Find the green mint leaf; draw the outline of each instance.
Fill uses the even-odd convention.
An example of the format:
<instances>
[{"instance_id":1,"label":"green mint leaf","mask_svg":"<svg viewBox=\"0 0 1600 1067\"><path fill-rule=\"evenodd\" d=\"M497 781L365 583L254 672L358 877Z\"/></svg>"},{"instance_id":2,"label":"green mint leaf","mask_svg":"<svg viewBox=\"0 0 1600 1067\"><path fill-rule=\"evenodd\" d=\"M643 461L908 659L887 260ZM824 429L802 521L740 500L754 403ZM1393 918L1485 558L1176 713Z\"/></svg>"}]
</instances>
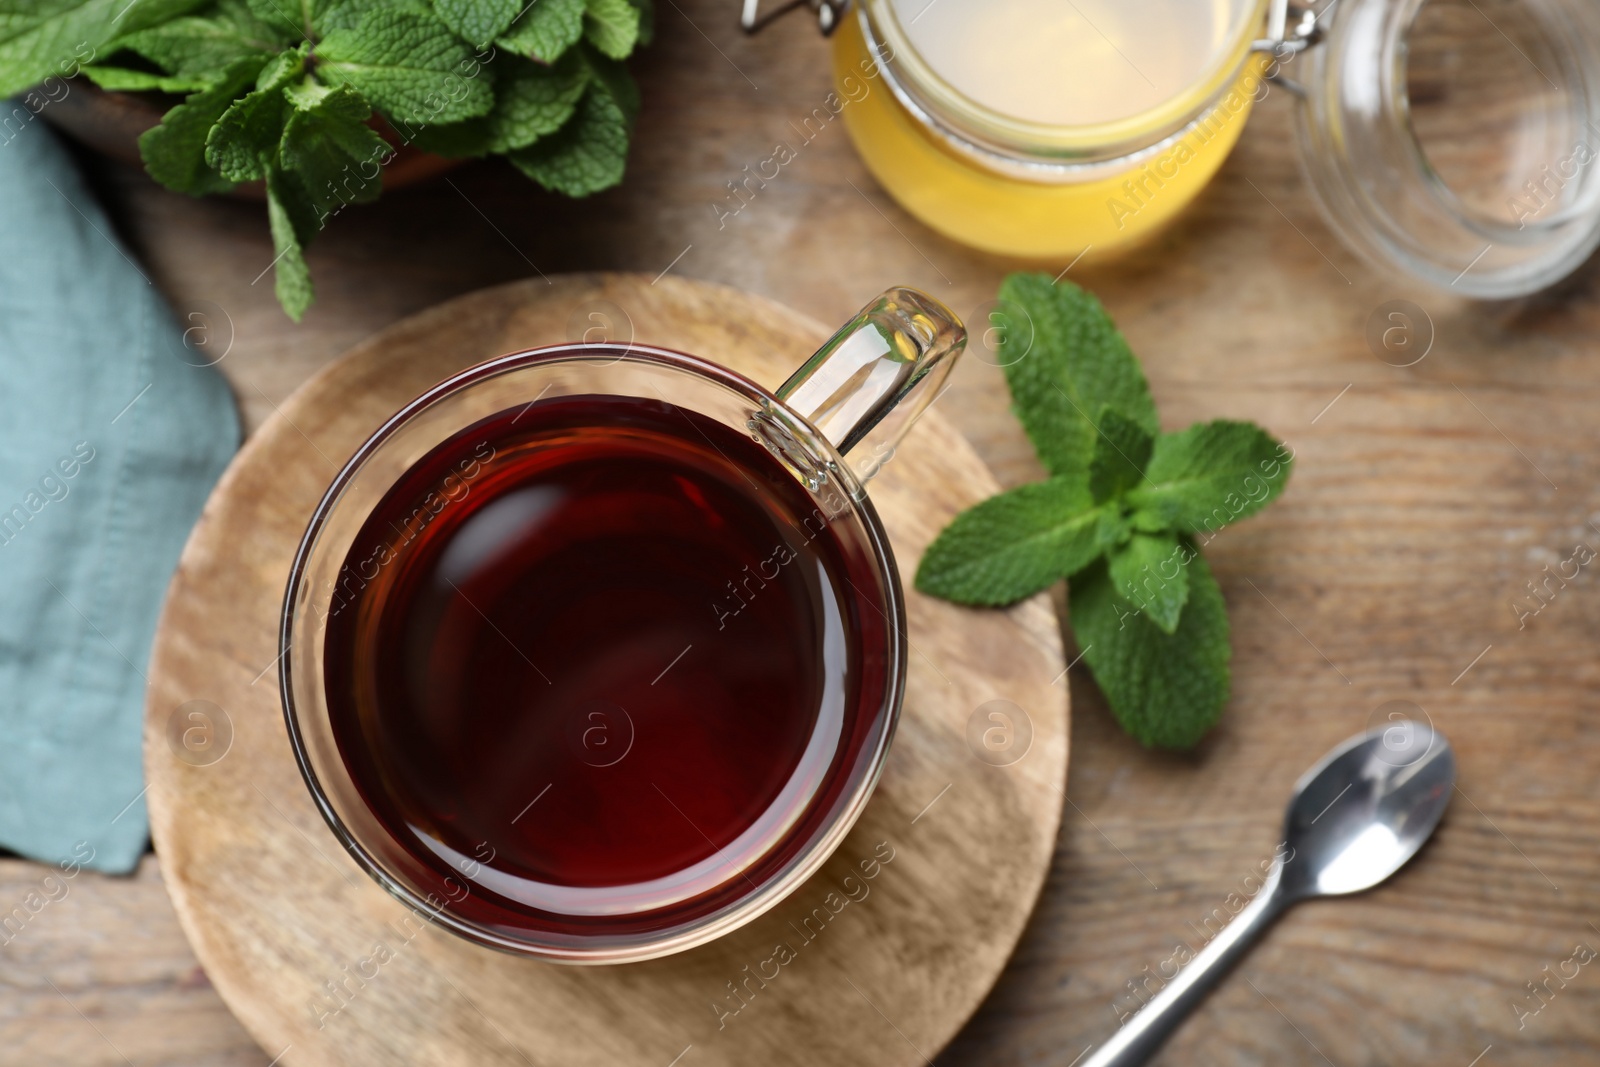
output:
<instances>
[{"instance_id":1,"label":"green mint leaf","mask_svg":"<svg viewBox=\"0 0 1600 1067\"><path fill-rule=\"evenodd\" d=\"M305 72L306 60L311 50L311 44L307 41L294 50L282 52L272 58L262 70L257 79L257 90L280 89L288 86Z\"/></svg>"},{"instance_id":2,"label":"green mint leaf","mask_svg":"<svg viewBox=\"0 0 1600 1067\"><path fill-rule=\"evenodd\" d=\"M625 59L633 50L639 38L641 11L628 0L585 0L584 34L586 39L602 53L614 59Z\"/></svg>"},{"instance_id":3,"label":"green mint leaf","mask_svg":"<svg viewBox=\"0 0 1600 1067\"><path fill-rule=\"evenodd\" d=\"M379 10L402 11L427 17L433 17L437 14L427 0L334 0L319 13L314 21L314 27L319 34L325 35L335 29L354 29L368 12Z\"/></svg>"},{"instance_id":4,"label":"green mint leaf","mask_svg":"<svg viewBox=\"0 0 1600 1067\"><path fill-rule=\"evenodd\" d=\"M51 77L70 78L102 55L115 51L115 38L182 15L206 0L0 0L0 98L12 95Z\"/></svg>"},{"instance_id":5,"label":"green mint leaf","mask_svg":"<svg viewBox=\"0 0 1600 1067\"><path fill-rule=\"evenodd\" d=\"M278 50L274 42L247 35L248 30L224 21L197 17L185 17L120 38L119 45L139 54L173 76L203 76L225 67L237 59L258 55L265 58Z\"/></svg>"},{"instance_id":6,"label":"green mint leaf","mask_svg":"<svg viewBox=\"0 0 1600 1067\"><path fill-rule=\"evenodd\" d=\"M1195 549L1172 533L1134 533L1126 544L1112 551L1109 557L1109 573L1112 586L1118 596L1144 613L1166 634L1174 634L1188 596L1187 567L1195 555Z\"/></svg>"},{"instance_id":7,"label":"green mint leaf","mask_svg":"<svg viewBox=\"0 0 1600 1067\"><path fill-rule=\"evenodd\" d=\"M528 7L496 41L499 45L515 53L547 63L553 62L584 35L585 0L532 0Z\"/></svg>"},{"instance_id":8,"label":"green mint leaf","mask_svg":"<svg viewBox=\"0 0 1600 1067\"><path fill-rule=\"evenodd\" d=\"M260 42L275 50L298 46L307 39L302 27L294 19L292 13L298 9L295 0L274 0L274 6L268 9L270 17L264 18L255 13L258 5L246 0L212 0L201 14L208 19L232 27L245 39Z\"/></svg>"},{"instance_id":9,"label":"green mint leaf","mask_svg":"<svg viewBox=\"0 0 1600 1067\"><path fill-rule=\"evenodd\" d=\"M313 198L295 172L275 166L268 171L267 181L292 227L297 245L302 249L308 246L322 228L324 220L317 208Z\"/></svg>"},{"instance_id":10,"label":"green mint leaf","mask_svg":"<svg viewBox=\"0 0 1600 1067\"><path fill-rule=\"evenodd\" d=\"M572 118L589 80L589 68L573 53L549 66L508 56L513 65L496 79L496 105L486 118L489 151L500 153L522 148L559 129Z\"/></svg>"},{"instance_id":11,"label":"green mint leaf","mask_svg":"<svg viewBox=\"0 0 1600 1067\"><path fill-rule=\"evenodd\" d=\"M328 5L326 0L247 0L250 12L258 20L268 25L286 41L298 42L312 40L317 21Z\"/></svg>"},{"instance_id":12,"label":"green mint leaf","mask_svg":"<svg viewBox=\"0 0 1600 1067\"><path fill-rule=\"evenodd\" d=\"M1127 517L1121 514L1119 507L1111 506L1102 508L1098 537L1101 544L1107 551L1126 545L1135 532Z\"/></svg>"},{"instance_id":13,"label":"green mint leaf","mask_svg":"<svg viewBox=\"0 0 1600 1067\"><path fill-rule=\"evenodd\" d=\"M318 47L318 76L330 85L349 84L397 126L410 127L457 122L489 112L495 100L486 72L470 50L435 16L403 11L375 10L365 14L355 27L331 29Z\"/></svg>"},{"instance_id":14,"label":"green mint leaf","mask_svg":"<svg viewBox=\"0 0 1600 1067\"><path fill-rule=\"evenodd\" d=\"M1163 533L1172 531L1172 526L1159 513L1151 511L1137 511L1125 517L1130 531L1149 533Z\"/></svg>"},{"instance_id":15,"label":"green mint leaf","mask_svg":"<svg viewBox=\"0 0 1600 1067\"><path fill-rule=\"evenodd\" d=\"M1089 486L1095 503L1101 503L1120 495L1143 482L1143 471L1151 453L1154 437L1137 424L1110 407L1101 407L1095 421L1097 433L1089 466Z\"/></svg>"},{"instance_id":16,"label":"green mint leaf","mask_svg":"<svg viewBox=\"0 0 1600 1067\"><path fill-rule=\"evenodd\" d=\"M370 107L354 89L345 86L312 94L289 94L292 107L277 151L281 165L291 171L317 214L319 229L327 218L347 204L375 201L381 191L381 165L393 152L385 140L365 124L371 113Z\"/></svg>"},{"instance_id":17,"label":"green mint leaf","mask_svg":"<svg viewBox=\"0 0 1600 1067\"><path fill-rule=\"evenodd\" d=\"M490 132L486 117L481 116L460 122L442 125L432 124L411 129L405 133L406 143L431 154L453 158L480 158L490 152Z\"/></svg>"},{"instance_id":18,"label":"green mint leaf","mask_svg":"<svg viewBox=\"0 0 1600 1067\"><path fill-rule=\"evenodd\" d=\"M275 164L277 150L288 115L289 103L283 91L288 84L303 73L305 53L308 47L303 45L299 50L283 53L268 63L258 77L256 89L231 104L213 127L206 141L206 162L224 177L235 182L262 179Z\"/></svg>"},{"instance_id":19,"label":"green mint leaf","mask_svg":"<svg viewBox=\"0 0 1600 1067\"><path fill-rule=\"evenodd\" d=\"M1185 532L1212 532L1262 509L1281 493L1292 468L1292 455L1266 432L1252 423L1219 420L1193 425L1178 433L1163 435L1156 440L1143 482L1128 493L1127 501L1134 509L1133 523L1142 529L1157 526Z\"/></svg>"},{"instance_id":20,"label":"green mint leaf","mask_svg":"<svg viewBox=\"0 0 1600 1067\"><path fill-rule=\"evenodd\" d=\"M592 84L584 95L575 115L564 127L530 146L510 153L508 157L518 169L548 190L580 198L616 185L623 176L628 145L628 119L610 93Z\"/></svg>"},{"instance_id":21,"label":"green mint leaf","mask_svg":"<svg viewBox=\"0 0 1600 1067\"><path fill-rule=\"evenodd\" d=\"M639 12L638 45L647 46L652 42L654 35L655 10L652 0L629 0Z\"/></svg>"},{"instance_id":22,"label":"green mint leaf","mask_svg":"<svg viewBox=\"0 0 1600 1067\"><path fill-rule=\"evenodd\" d=\"M443 22L458 35L477 47L484 47L505 31L517 17L523 6L522 0L433 0L434 9Z\"/></svg>"},{"instance_id":23,"label":"green mint leaf","mask_svg":"<svg viewBox=\"0 0 1600 1067\"><path fill-rule=\"evenodd\" d=\"M50 77L69 77L94 58L118 31L114 18L123 5L116 0L0 0L0 98L11 96Z\"/></svg>"},{"instance_id":24,"label":"green mint leaf","mask_svg":"<svg viewBox=\"0 0 1600 1067\"><path fill-rule=\"evenodd\" d=\"M269 222L275 248L274 282L275 294L286 314L298 323L314 298L308 268L302 254L302 234L307 212L302 194L289 183L282 172L275 169L267 175L267 193Z\"/></svg>"},{"instance_id":25,"label":"green mint leaf","mask_svg":"<svg viewBox=\"0 0 1600 1067\"><path fill-rule=\"evenodd\" d=\"M426 151L450 157L479 157L492 153L506 153L520 149L561 128L572 118L592 75L589 65L573 50L552 65L544 65L509 54L497 60L496 101L489 114L460 123L417 129L411 143Z\"/></svg>"},{"instance_id":26,"label":"green mint leaf","mask_svg":"<svg viewBox=\"0 0 1600 1067\"><path fill-rule=\"evenodd\" d=\"M1142 745L1184 750L1196 744L1217 720L1227 702L1230 690L1228 620L1223 596L1203 558L1196 554L1187 566L1188 599L1173 633L1164 633L1152 619L1116 594L1106 566L1098 562L1073 578L1070 587L1070 617L1075 638L1117 721Z\"/></svg>"},{"instance_id":27,"label":"green mint leaf","mask_svg":"<svg viewBox=\"0 0 1600 1067\"><path fill-rule=\"evenodd\" d=\"M1097 298L1067 281L1057 286L1044 274L1011 274L1000 289L1001 304L992 317L1008 339L1031 339L1031 346L1004 368L1015 410L1042 463L1054 475L1085 471L1092 459L1098 433L1092 420L1102 407L1112 407L1152 436L1159 433L1159 420L1141 368Z\"/></svg>"},{"instance_id":28,"label":"green mint leaf","mask_svg":"<svg viewBox=\"0 0 1600 1067\"><path fill-rule=\"evenodd\" d=\"M268 167L272 165L287 115L287 105L279 88L253 91L231 105L211 131L207 139L206 160L218 173L231 182L242 182L264 178Z\"/></svg>"},{"instance_id":29,"label":"green mint leaf","mask_svg":"<svg viewBox=\"0 0 1600 1067\"><path fill-rule=\"evenodd\" d=\"M252 83L265 63L265 57L246 57L228 66L212 86L187 98L184 103L169 110L159 125L145 132L139 139L140 153L152 178L171 189L196 196L229 189L234 184L208 165L206 148L208 136L216 123L233 103L236 94Z\"/></svg>"},{"instance_id":30,"label":"green mint leaf","mask_svg":"<svg viewBox=\"0 0 1600 1067\"><path fill-rule=\"evenodd\" d=\"M583 45L576 51L589 72L590 78L612 98L622 112L630 128L637 117L641 106L641 100L638 88L624 63L605 56L588 45Z\"/></svg>"},{"instance_id":31,"label":"green mint leaf","mask_svg":"<svg viewBox=\"0 0 1600 1067\"><path fill-rule=\"evenodd\" d=\"M115 22L114 31L116 35L131 34L187 14L215 0L134 0L119 9L120 13Z\"/></svg>"},{"instance_id":32,"label":"green mint leaf","mask_svg":"<svg viewBox=\"0 0 1600 1067\"><path fill-rule=\"evenodd\" d=\"M212 84L209 79L196 76L183 76L177 77L128 68L111 66L89 66L81 70L99 88L109 91L156 91L174 94L184 94L201 90Z\"/></svg>"},{"instance_id":33,"label":"green mint leaf","mask_svg":"<svg viewBox=\"0 0 1600 1067\"><path fill-rule=\"evenodd\" d=\"M1095 507L1085 486L1077 479L1061 478L1027 485L996 495L961 513L930 545L918 568L915 584L921 592L966 604L1005 605L1033 594L1089 564L1102 552L1102 512Z\"/></svg>"},{"instance_id":34,"label":"green mint leaf","mask_svg":"<svg viewBox=\"0 0 1600 1067\"><path fill-rule=\"evenodd\" d=\"M318 82L309 75L298 80L290 80L281 86L286 101L295 108L306 110L316 109L336 93L354 110L365 109L370 116L370 109L358 93L354 93L346 87L331 87Z\"/></svg>"}]
</instances>

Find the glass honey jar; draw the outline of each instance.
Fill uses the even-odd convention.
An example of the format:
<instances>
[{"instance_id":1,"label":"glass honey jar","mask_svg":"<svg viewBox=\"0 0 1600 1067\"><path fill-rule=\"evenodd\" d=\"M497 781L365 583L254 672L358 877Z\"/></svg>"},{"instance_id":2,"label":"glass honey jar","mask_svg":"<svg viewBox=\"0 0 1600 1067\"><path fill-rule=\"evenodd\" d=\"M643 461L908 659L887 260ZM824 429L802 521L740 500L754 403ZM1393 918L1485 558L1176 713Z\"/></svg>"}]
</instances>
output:
<instances>
[{"instance_id":1,"label":"glass honey jar","mask_svg":"<svg viewBox=\"0 0 1600 1067\"><path fill-rule=\"evenodd\" d=\"M1135 243L1181 212L1210 180L1235 144L1264 81L1264 58L1255 48L1268 0L1151 0L1143 5L1110 0L862 0L856 17L845 17L833 44L834 75L841 89L867 65L877 61L883 87L841 113L858 151L875 177L907 210L935 230L972 247L1015 257L1055 260L1095 248L1102 253Z\"/></svg>"}]
</instances>

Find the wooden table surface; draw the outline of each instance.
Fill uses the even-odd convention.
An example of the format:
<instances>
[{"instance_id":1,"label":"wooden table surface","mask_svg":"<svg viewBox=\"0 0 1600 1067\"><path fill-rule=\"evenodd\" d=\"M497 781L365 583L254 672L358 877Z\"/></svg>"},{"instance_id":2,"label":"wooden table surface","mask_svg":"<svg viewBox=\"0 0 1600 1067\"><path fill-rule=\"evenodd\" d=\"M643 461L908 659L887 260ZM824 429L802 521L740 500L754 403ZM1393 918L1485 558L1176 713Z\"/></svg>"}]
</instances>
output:
<instances>
[{"instance_id":1,"label":"wooden table surface","mask_svg":"<svg viewBox=\"0 0 1600 1067\"><path fill-rule=\"evenodd\" d=\"M1520 620L1516 607L1581 544L1600 548L1598 278L1592 266L1557 291L1516 305L1467 305L1383 279L1349 254L1319 216L1296 169L1290 96L1270 93L1219 178L1170 232L1118 263L1087 255L1069 275L1099 293L1141 356L1168 428L1214 417L1253 418L1287 441L1300 457L1287 493L1268 512L1220 535L1208 550L1233 618L1235 696L1219 728L1189 756L1147 753L1116 730L1090 680L1074 668L1069 799L1050 877L1022 946L990 999L939 1062L949 1064L1069 1064L1134 1004L1128 985L1159 969L1273 852L1284 799L1301 770L1396 699L1417 703L1458 748L1460 790L1434 844L1392 882L1365 897L1307 905L1286 917L1163 1053L1161 1064L1568 1064L1600 1057L1600 963L1584 964L1599 946L1600 728L1593 713L1600 607L1593 567L1547 587L1543 609ZM664 271L741 286L835 322L889 283L920 285L965 314L978 310L1013 264L958 248L912 220L877 189L834 122L724 227L711 205L829 92L825 47L798 16L749 41L735 29L733 0L671 0L661 5L659 41L636 64L646 100L626 186L578 205L551 199L502 164L478 164L339 216L309 254L320 300L299 327L281 317L262 272L273 257L260 205L185 199L109 162L88 163L128 243L181 315L220 308L233 345L222 364L252 428L314 371L375 330L442 299L507 279L579 269ZM84 876L0 951L0 1062L35 1064L267 1064L194 965L163 891L158 856L131 879ZM1040 476L995 368L968 358L942 405L1007 485ZM1365 339L1374 310L1394 298L1422 303L1437 333L1427 358L1406 369L1380 362ZM0 862L0 902L23 898L45 872L31 862Z\"/></svg>"}]
</instances>

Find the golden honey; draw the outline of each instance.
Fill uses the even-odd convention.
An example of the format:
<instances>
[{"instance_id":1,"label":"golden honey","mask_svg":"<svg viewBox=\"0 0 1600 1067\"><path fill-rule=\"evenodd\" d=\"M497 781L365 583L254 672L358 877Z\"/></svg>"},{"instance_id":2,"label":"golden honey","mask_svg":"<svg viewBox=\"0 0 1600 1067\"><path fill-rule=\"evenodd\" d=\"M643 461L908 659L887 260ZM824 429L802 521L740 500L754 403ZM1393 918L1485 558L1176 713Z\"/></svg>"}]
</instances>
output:
<instances>
[{"instance_id":1,"label":"golden honey","mask_svg":"<svg viewBox=\"0 0 1600 1067\"><path fill-rule=\"evenodd\" d=\"M834 41L834 75L841 94L855 102L841 112L860 155L882 186L911 213L937 231L975 248L1020 258L1056 260L1092 249L1099 255L1135 243L1180 213L1214 175L1239 137L1253 103L1264 90L1264 58L1250 53L1264 4L1248 0L1167 0L1131 5L1121 0L867 0L860 14L845 18ZM863 73L884 75L862 96Z\"/></svg>"}]
</instances>

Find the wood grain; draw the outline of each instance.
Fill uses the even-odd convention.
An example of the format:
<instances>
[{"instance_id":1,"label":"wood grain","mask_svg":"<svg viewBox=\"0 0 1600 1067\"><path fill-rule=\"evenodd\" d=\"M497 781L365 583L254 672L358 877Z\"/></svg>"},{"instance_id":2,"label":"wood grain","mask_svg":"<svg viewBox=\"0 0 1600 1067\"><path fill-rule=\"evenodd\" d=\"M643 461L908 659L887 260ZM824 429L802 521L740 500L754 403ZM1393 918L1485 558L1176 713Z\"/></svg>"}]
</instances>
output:
<instances>
[{"instance_id":1,"label":"wood grain","mask_svg":"<svg viewBox=\"0 0 1600 1067\"><path fill-rule=\"evenodd\" d=\"M1435 842L1391 884L1367 896L1305 907L1283 921L1157 1060L1167 1066L1313 1064L1338 1064L1468 1064L1552 1067L1600 1059L1600 973L1588 966L1520 1029L1513 1007L1581 941L1599 949L1600 721L1596 719L1600 585L1589 567L1521 631L1508 604L1581 541L1600 549L1600 434L1600 277L1592 264L1556 291L1509 305L1476 305L1428 295L1377 274L1345 250L1316 210L1295 160L1292 96L1272 90L1216 180L1174 227L1147 248L1114 263L1092 252L1067 274L1102 297L1142 359L1168 429L1216 416L1255 419L1296 447L1300 460L1285 496L1264 514L1220 535L1207 551L1233 618L1235 696L1216 733L1191 757L1148 754L1119 733L1081 667L1072 668L1072 783L1048 882L1020 947L988 1002L938 1061L951 1067L1065 1064L1112 1030L1129 981L1158 966L1275 846L1282 804L1297 774L1390 699L1415 700L1451 738L1461 762L1461 790ZM575 205L542 195L508 167L485 163L339 216L309 252L320 300L298 328L283 319L261 274L274 254L258 207L170 195L135 172L90 163L126 239L181 316L208 310L232 351L222 363L252 427L339 352L422 307L500 281L582 268L662 272L706 278L777 298L826 323L839 320L888 283L918 284L970 316L1018 264L970 253L921 227L878 191L834 123L722 229L709 207L830 91L825 50L804 18L786 19L753 41L738 34L732 0L675 0L638 67L645 105L625 187ZM144 971L136 928L176 943L176 923L145 881L106 881L107 907L79 920L58 912L48 953L0 949L8 994L0 1060L44 1017L55 1040L85 1039L54 1056L43 1039L26 1063L123 1064L43 981L46 976L97 1011L92 1018L139 1063L266 1064L214 993L186 995L187 1026L145 1013L144 1003L171 996L186 970ZM1008 486L1040 477L996 369L969 357L939 407ZM1404 370L1377 361L1363 334L1377 307L1398 297L1422 302L1436 329L1429 357ZM1484 32L1483 16L1458 2L1461 32ZM230 1031L225 1049L190 1038Z\"/></svg>"},{"instance_id":2,"label":"wood grain","mask_svg":"<svg viewBox=\"0 0 1600 1067\"><path fill-rule=\"evenodd\" d=\"M765 916L703 947L644 964L567 968L490 951L427 926L362 874L321 820L292 760L272 665L288 568L308 519L339 464L398 408L439 380L491 356L569 340L601 308L631 324L625 338L699 354L776 386L828 337L828 330L770 301L704 283L630 275L576 275L516 283L458 299L382 331L304 386L252 438L215 491L178 565L151 661L145 756L153 834L180 919L214 984L260 1044L291 1065L554 1063L660 1065L681 1054L688 1064L834 1063L862 1053L883 1064L916 1064L945 1044L983 997L1014 946L1048 866L1064 797L1066 721L1059 629L1044 595L1004 612L966 610L907 591L910 667L905 705L885 772L861 820L823 870ZM998 488L975 454L937 413L929 413L872 482L871 494L906 572L953 514ZM1023 707L1030 739L1004 768L984 763L969 745L968 721L993 699ZM170 741L170 718L199 698L213 702L233 727L232 747L202 764ZM846 880L865 861L872 881ZM781 942L794 958L771 964Z\"/></svg>"},{"instance_id":3,"label":"wood grain","mask_svg":"<svg viewBox=\"0 0 1600 1067\"><path fill-rule=\"evenodd\" d=\"M135 875L119 879L84 870L67 879L55 868L19 860L0 861L0 904L11 923L0 936L6 965L0 972L0 1029L4 1034L2 1063L65 1065L118 1064L225 1067L262 1064L267 1060L227 1013L176 922L156 857L147 855ZM14 917L17 908L28 918L20 924Z\"/></svg>"}]
</instances>

